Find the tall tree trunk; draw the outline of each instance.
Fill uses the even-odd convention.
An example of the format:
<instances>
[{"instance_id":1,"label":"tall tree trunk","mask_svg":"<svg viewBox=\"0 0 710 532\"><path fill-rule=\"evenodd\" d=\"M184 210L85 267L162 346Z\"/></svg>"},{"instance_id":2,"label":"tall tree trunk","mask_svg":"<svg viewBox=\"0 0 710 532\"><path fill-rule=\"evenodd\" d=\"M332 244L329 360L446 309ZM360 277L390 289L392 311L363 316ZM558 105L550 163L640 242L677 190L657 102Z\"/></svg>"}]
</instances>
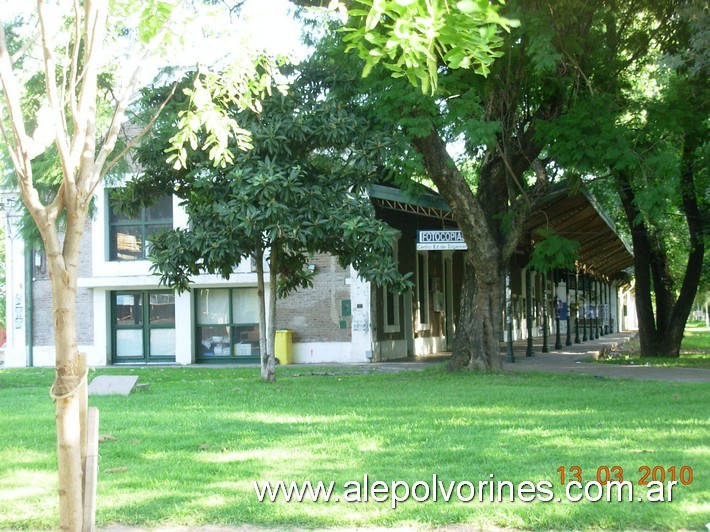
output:
<instances>
[{"instance_id":1,"label":"tall tree trunk","mask_svg":"<svg viewBox=\"0 0 710 532\"><path fill-rule=\"evenodd\" d=\"M652 281L650 268L651 260L651 251L647 236L647 230L640 211L635 202L635 194L631 185L630 176L621 171L618 176L618 184L617 189L631 232L634 255L634 262L636 287L635 294L637 316L639 324L639 337L642 354L647 351L647 347L658 343L656 333L655 319L651 295L652 291Z\"/></svg>"},{"instance_id":2,"label":"tall tree trunk","mask_svg":"<svg viewBox=\"0 0 710 532\"><path fill-rule=\"evenodd\" d=\"M500 334L500 284L477 282L476 274L467 257L464 268L464 272L459 319L453 344L452 356L447 367L450 372L465 369L473 370L502 371L499 342Z\"/></svg>"},{"instance_id":3,"label":"tall tree trunk","mask_svg":"<svg viewBox=\"0 0 710 532\"><path fill-rule=\"evenodd\" d=\"M53 308L56 361L56 374L51 393L56 403L56 423L58 454L60 530L72 531L81 530L83 523L83 472L81 435L86 432L81 427L80 404L80 389L86 386L86 379L78 355L76 331L76 301L79 251L83 232L84 214L67 213L67 229L62 248L62 253L58 253L59 246L50 246L47 253L53 298Z\"/></svg>"},{"instance_id":4,"label":"tall tree trunk","mask_svg":"<svg viewBox=\"0 0 710 532\"><path fill-rule=\"evenodd\" d=\"M498 337L500 330L500 282L501 254L482 207L446 150L446 145L433 127L428 137L413 139L413 145L422 155L429 175L452 209L469 249L474 251L469 256L461 297L459 321L453 346L452 363L448 366L451 370L464 368L494 370L502 370Z\"/></svg>"},{"instance_id":5,"label":"tall tree trunk","mask_svg":"<svg viewBox=\"0 0 710 532\"><path fill-rule=\"evenodd\" d=\"M641 357L679 357L685 327L702 274L707 221L698 204L693 172L693 153L699 144L687 136L681 167L680 185L683 209L688 225L690 237L690 247L683 282L677 299L673 291L673 285L668 266L668 258L657 237L650 232L636 203L635 191L631 182L631 176L624 172L618 174L618 192L631 230L634 252L636 287L636 301ZM654 293L656 309L654 313Z\"/></svg>"}]
</instances>

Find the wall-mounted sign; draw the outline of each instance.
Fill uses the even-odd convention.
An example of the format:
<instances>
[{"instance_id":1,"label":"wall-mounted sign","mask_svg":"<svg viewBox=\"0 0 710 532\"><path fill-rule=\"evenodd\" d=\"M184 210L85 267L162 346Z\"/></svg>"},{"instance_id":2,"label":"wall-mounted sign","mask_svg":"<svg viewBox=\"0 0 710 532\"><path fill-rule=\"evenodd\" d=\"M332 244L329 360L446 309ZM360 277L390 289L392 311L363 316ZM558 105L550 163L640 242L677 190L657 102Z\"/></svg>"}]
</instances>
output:
<instances>
[{"instance_id":1,"label":"wall-mounted sign","mask_svg":"<svg viewBox=\"0 0 710 532\"><path fill-rule=\"evenodd\" d=\"M417 232L416 250L466 250L467 246L460 230L422 230Z\"/></svg>"}]
</instances>

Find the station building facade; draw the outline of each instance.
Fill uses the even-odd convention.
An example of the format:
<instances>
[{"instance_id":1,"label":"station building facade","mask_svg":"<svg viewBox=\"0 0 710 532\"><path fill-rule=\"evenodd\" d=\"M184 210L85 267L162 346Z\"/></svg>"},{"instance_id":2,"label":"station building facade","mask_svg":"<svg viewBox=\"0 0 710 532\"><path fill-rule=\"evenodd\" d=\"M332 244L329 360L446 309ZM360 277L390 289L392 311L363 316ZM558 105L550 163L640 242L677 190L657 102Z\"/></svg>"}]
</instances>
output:
<instances>
[{"instance_id":1,"label":"station building facade","mask_svg":"<svg viewBox=\"0 0 710 532\"><path fill-rule=\"evenodd\" d=\"M111 188L101 188L96 195L96 213L85 229L78 285L77 316L79 350L88 354L89 365L255 363L259 361L259 337L256 264L250 259L238 264L229 281L213 275L200 275L193 280L190 291L180 294L159 284L147 261L149 235L166 227L187 227L189 220L175 197L165 197L130 219L111 208ZM413 272L414 289L399 295L361 279L353 268L341 268L335 256L315 255L309 265L315 272L313 288L299 291L277 302L276 328L289 331L294 363L364 363L407 358L450 350L455 331L466 250L462 248L455 220L446 203L434 193L410 195L389 186L372 186L369 192L376 214L400 232L395 251L402 273ZM526 235L510 264L510 324L501 340L553 334L558 320L562 335L581 326L580 341L625 327L631 301L619 298L628 292L624 272L632 263L631 253L589 194L559 192L548 197L529 220ZM16 198L6 196L7 343L5 347L5 367L54 366L51 288L43 251L29 248L18 234ZM575 271L540 274L526 267L536 228L545 223L559 234L580 241L580 261Z\"/></svg>"}]
</instances>

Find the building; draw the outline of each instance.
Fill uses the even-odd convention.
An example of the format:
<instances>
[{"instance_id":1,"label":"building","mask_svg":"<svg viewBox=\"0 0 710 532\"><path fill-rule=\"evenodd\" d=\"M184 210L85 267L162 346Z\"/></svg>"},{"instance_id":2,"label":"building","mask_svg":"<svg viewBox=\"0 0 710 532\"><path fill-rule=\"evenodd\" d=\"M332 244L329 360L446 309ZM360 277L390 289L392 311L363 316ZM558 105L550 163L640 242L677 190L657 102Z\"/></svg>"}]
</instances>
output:
<instances>
[{"instance_id":1,"label":"building","mask_svg":"<svg viewBox=\"0 0 710 532\"><path fill-rule=\"evenodd\" d=\"M208 274L195 278L190 292L180 294L159 285L146 259L148 235L165 227L185 227L189 221L175 198L164 197L132 219L116 213L110 207L111 189L101 188L96 192L96 213L85 229L78 284L77 317L79 350L87 353L90 366L118 364L191 364L259 362L259 335L255 264L249 260L240 263L228 281ZM403 272L414 272L415 289L400 296L362 280L352 268L341 269L335 256L314 256L310 266L316 271L313 289L301 290L278 303L277 328L291 330L294 362L362 362L391 360L450 350L457 319L465 253L452 213L439 196L425 193L413 198L392 187L372 186L369 193L377 215L401 232L395 251ZM592 198L584 192L571 196L560 190L540 204L526 226L526 235L510 265L510 327L504 338L521 339L554 332L556 308L562 334L582 329L579 341L618 330L624 310L618 300L624 270L634 262L631 253ZM6 367L54 366L51 291L45 258L40 250L28 249L16 230L17 212L11 196L5 199L7 218L7 324ZM544 224L554 228L558 234L580 241L579 271L544 276L525 268L536 229Z\"/></svg>"}]
</instances>

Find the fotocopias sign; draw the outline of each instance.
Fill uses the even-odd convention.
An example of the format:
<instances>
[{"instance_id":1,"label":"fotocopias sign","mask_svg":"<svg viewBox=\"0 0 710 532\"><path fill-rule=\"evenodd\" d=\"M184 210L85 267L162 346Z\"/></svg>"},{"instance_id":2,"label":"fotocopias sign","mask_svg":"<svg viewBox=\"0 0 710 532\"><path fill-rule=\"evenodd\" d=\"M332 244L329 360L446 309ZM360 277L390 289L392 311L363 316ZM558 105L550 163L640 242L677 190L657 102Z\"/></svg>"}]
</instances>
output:
<instances>
[{"instance_id":1,"label":"fotocopias sign","mask_svg":"<svg viewBox=\"0 0 710 532\"><path fill-rule=\"evenodd\" d=\"M417 232L416 250L466 250L467 246L460 230L421 230Z\"/></svg>"}]
</instances>

